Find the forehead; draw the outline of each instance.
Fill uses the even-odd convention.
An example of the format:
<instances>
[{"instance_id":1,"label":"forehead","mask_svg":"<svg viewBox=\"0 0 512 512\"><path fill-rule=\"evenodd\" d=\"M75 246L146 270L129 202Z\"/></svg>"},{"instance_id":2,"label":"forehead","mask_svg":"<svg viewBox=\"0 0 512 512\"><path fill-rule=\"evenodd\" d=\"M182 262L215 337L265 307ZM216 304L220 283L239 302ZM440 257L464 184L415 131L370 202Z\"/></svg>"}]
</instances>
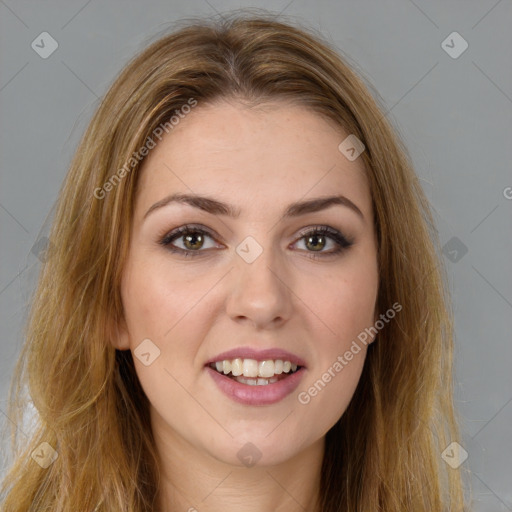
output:
<instances>
[{"instance_id":1,"label":"forehead","mask_svg":"<svg viewBox=\"0 0 512 512\"><path fill-rule=\"evenodd\" d=\"M145 211L156 201L173 192L194 193L213 196L239 206L243 216L252 206L259 219L265 212L275 211L276 205L289 203L302 199L338 193L343 194L356 203L366 216L371 216L371 200L364 166L361 157L351 162L339 151L338 146L349 134L324 117L304 107L281 102L269 103L255 108L221 101L214 104L199 105L182 119L149 153L144 163L139 181L136 209Z\"/></svg>"}]
</instances>

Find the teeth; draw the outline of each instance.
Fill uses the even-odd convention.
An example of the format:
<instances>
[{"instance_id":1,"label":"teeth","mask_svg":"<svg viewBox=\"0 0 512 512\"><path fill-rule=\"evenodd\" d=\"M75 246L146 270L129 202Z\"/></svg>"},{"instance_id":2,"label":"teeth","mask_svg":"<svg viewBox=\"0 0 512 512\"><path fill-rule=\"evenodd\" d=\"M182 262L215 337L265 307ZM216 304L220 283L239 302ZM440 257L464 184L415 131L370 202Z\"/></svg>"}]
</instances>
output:
<instances>
[{"instance_id":1,"label":"teeth","mask_svg":"<svg viewBox=\"0 0 512 512\"><path fill-rule=\"evenodd\" d=\"M243 375L246 377L257 377L258 375L258 363L256 360L252 359L245 359L244 358L242 367L243 369Z\"/></svg>"},{"instance_id":2,"label":"teeth","mask_svg":"<svg viewBox=\"0 0 512 512\"><path fill-rule=\"evenodd\" d=\"M258 370L258 375L265 378L274 376L274 361L270 360L264 360L259 363Z\"/></svg>"},{"instance_id":3,"label":"teeth","mask_svg":"<svg viewBox=\"0 0 512 512\"><path fill-rule=\"evenodd\" d=\"M257 385L266 385L274 383L278 381L277 377L272 377L268 379L262 378L252 378L236 377L235 380L240 383L254 386Z\"/></svg>"},{"instance_id":4,"label":"teeth","mask_svg":"<svg viewBox=\"0 0 512 512\"><path fill-rule=\"evenodd\" d=\"M232 377L237 377L238 382L246 381L248 377L251 382L243 382L251 385L265 385L272 382L272 378L283 373L288 373L295 372L298 368L297 364L284 360L268 360L258 361L254 359L247 359L238 358L231 360L218 361L211 365L220 373L227 375L231 373Z\"/></svg>"},{"instance_id":5,"label":"teeth","mask_svg":"<svg viewBox=\"0 0 512 512\"><path fill-rule=\"evenodd\" d=\"M231 367L231 372L233 376L239 376L243 374L243 360L239 358L232 360Z\"/></svg>"}]
</instances>

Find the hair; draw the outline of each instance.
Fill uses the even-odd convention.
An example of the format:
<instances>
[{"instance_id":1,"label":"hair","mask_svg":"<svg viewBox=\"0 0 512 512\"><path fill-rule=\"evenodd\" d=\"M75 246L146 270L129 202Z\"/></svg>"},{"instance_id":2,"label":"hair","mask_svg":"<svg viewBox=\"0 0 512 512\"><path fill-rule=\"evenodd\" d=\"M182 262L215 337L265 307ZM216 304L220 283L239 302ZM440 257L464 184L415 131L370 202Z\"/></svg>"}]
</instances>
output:
<instances>
[{"instance_id":1,"label":"hair","mask_svg":"<svg viewBox=\"0 0 512 512\"><path fill-rule=\"evenodd\" d=\"M134 201L143 157L133 158L161 125L167 126L175 112L194 99L199 106L227 99L254 106L267 102L287 101L311 110L362 141L366 150L361 154L371 192L378 249L379 286L377 304L380 313L399 302L403 310L379 332L377 340L369 346L361 377L351 402L339 421L327 432L319 498L322 512L369 511L457 512L464 509L460 471L447 468L440 453L459 436L452 394L453 321L434 220L406 149L362 79L333 46L312 30L260 13L238 13L219 20L192 18L172 33L161 35L128 63L115 80L98 107L78 147L60 191L49 238L51 247L40 271L24 333L24 341L8 394L13 462L1 486L4 512L95 510L137 512L155 510L160 473L149 421L149 404L135 372L131 350L117 351L110 342L123 313L119 285L128 249ZM36 427L27 440L19 440L23 401L33 404L38 414ZM44 441L56 450L59 456L45 469L30 456Z\"/></svg>"}]
</instances>

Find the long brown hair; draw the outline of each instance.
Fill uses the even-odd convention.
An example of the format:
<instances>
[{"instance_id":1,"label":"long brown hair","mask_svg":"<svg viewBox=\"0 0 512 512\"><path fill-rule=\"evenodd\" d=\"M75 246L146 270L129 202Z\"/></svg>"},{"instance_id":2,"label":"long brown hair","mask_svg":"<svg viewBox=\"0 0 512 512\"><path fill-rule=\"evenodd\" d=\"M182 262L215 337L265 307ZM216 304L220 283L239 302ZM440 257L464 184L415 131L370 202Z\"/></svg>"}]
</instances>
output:
<instances>
[{"instance_id":1,"label":"long brown hair","mask_svg":"<svg viewBox=\"0 0 512 512\"><path fill-rule=\"evenodd\" d=\"M131 351L116 351L109 341L123 312L120 294L120 280L127 254L140 160L132 158L162 124L193 99L199 106L227 97L255 105L267 100L288 100L314 110L363 142L366 150L361 154L369 180L377 231L380 280L378 307L382 313L397 301L403 308L370 345L360 381L347 411L327 434L320 493L322 512L463 511L463 501L459 471L448 468L440 456L446 445L459 438L452 400L452 321L434 225L428 205L406 151L366 86L341 56L317 33L261 13L238 13L218 21L192 18L182 27L152 43L125 67L99 106L77 150L61 190L50 235L51 250L41 271L26 328L26 338L12 381L8 414L14 423L11 433L14 460L2 486L4 512L99 510L137 512L156 510L154 498L159 487L159 470L149 422L148 402L135 373ZM37 428L27 441L18 437L26 386L38 414ZM35 462L34 451L50 458L53 448L59 456L45 469Z\"/></svg>"}]
</instances>

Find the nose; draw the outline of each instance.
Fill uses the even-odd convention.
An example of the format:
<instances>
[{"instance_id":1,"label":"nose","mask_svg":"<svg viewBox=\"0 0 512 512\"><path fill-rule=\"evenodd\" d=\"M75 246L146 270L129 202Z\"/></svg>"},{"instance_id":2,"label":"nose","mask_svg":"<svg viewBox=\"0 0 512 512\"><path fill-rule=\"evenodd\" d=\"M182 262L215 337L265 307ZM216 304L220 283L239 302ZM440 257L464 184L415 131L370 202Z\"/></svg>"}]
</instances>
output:
<instances>
[{"instance_id":1,"label":"nose","mask_svg":"<svg viewBox=\"0 0 512 512\"><path fill-rule=\"evenodd\" d=\"M293 295L291 288L289 272L272 250L264 247L262 253L253 261L249 263L237 254L235 254L235 267L230 273L231 277L230 292L226 307L228 315L235 321L251 323L257 329L274 328L284 323L290 318Z\"/></svg>"}]
</instances>

